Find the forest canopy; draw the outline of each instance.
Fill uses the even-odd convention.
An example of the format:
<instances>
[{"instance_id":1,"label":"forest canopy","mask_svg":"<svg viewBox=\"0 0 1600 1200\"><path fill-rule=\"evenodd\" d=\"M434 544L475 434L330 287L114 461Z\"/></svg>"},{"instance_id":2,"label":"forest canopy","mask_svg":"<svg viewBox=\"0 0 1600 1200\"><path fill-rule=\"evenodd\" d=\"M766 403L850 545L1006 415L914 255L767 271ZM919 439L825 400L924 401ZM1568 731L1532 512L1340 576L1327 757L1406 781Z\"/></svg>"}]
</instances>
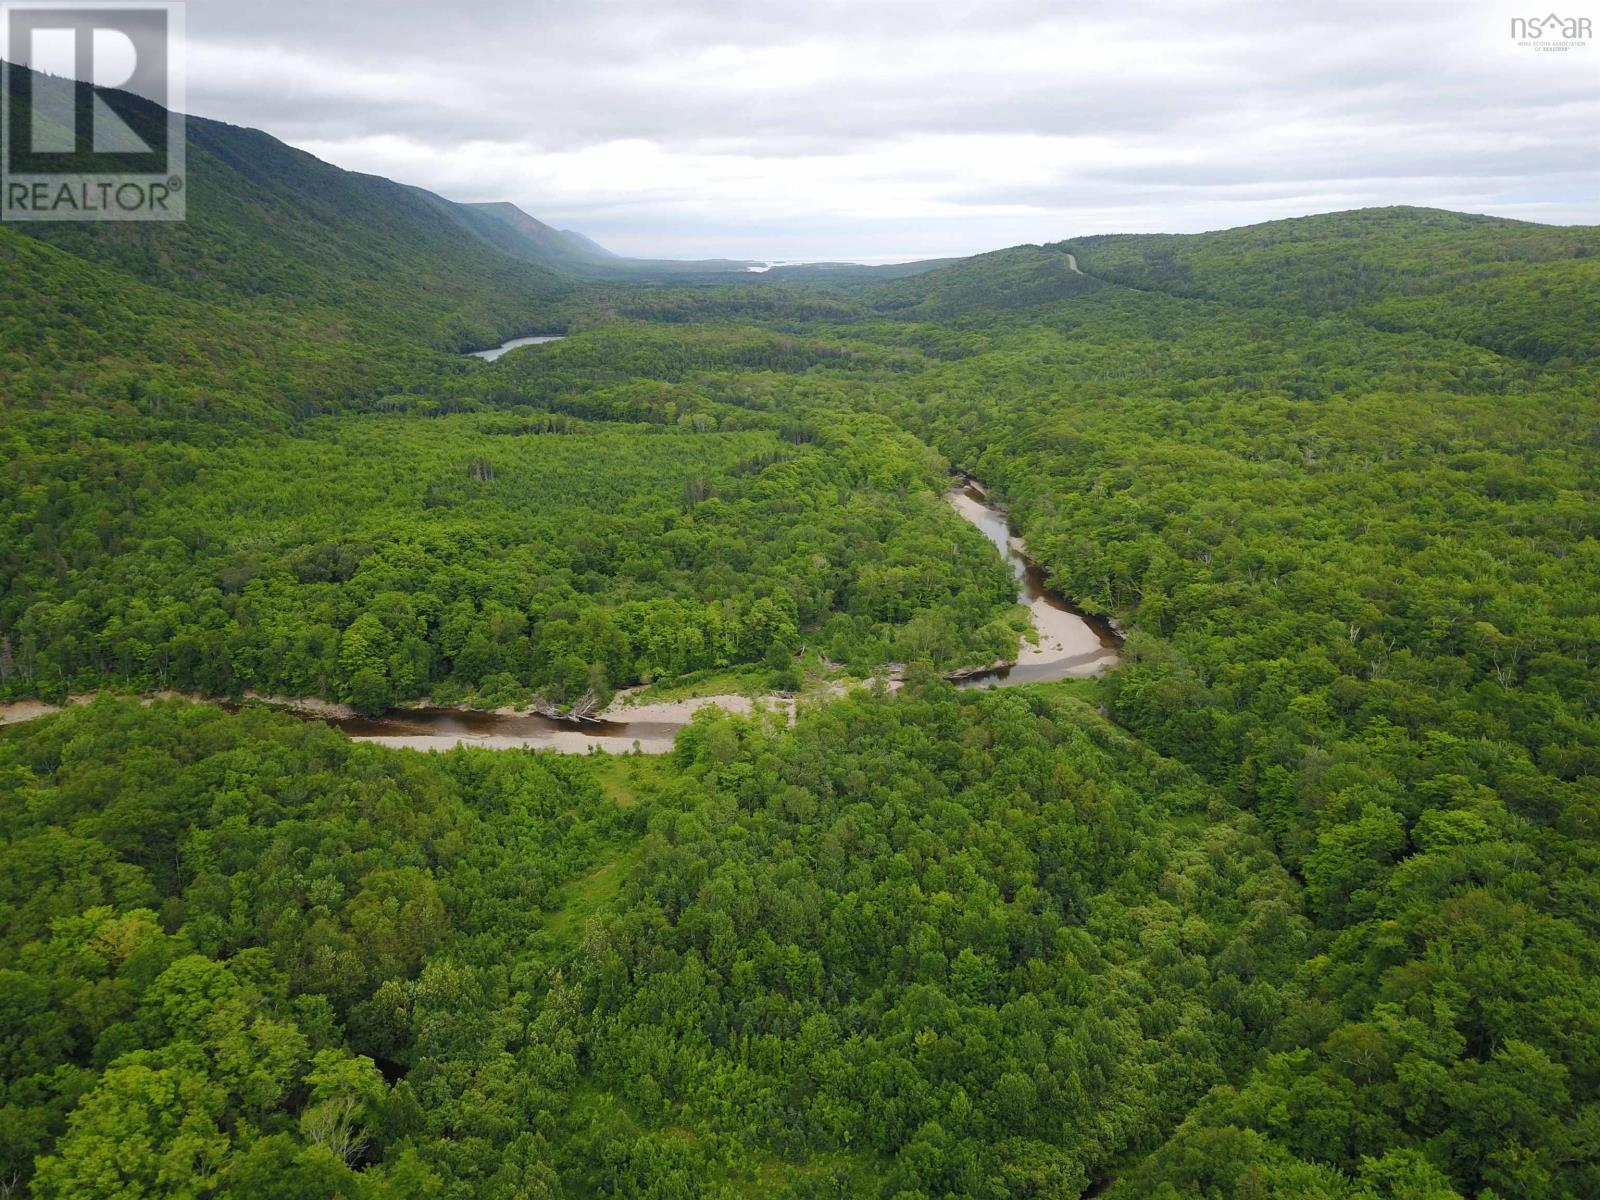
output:
<instances>
[{"instance_id":1,"label":"forest canopy","mask_svg":"<svg viewBox=\"0 0 1600 1200\"><path fill-rule=\"evenodd\" d=\"M742 1197L1577 1200L1600 1192L1600 442L1595 233L1420 210L1373 210L1187 237L1088 238L1005 251L896 278L665 287L492 274L452 323L404 288L371 288L371 228L270 245L195 197L201 220L161 260L144 243L0 233L0 260L48 302L5 304L0 425L0 695L15 700L100 691L320 697L374 712L404 701L573 705L630 685L741 671L765 690L804 691L798 720L702 714L663 758L388 751L248 705L106 699L0 732L0 1187L38 1196ZM1127 631L1122 666L1101 682L975 693L937 678L1016 650L1015 583L990 544L940 501L953 467L984 480L1058 592ZM471 293L478 255L433 229L417 262L451 295ZM243 270L186 285L220 247L281 273L258 305ZM371 227L414 229L424 211L383 188L360 193ZM529 329L570 335L484 365L453 352ZM819 694L896 663L907 686ZM277 204L327 182L295 159ZM326 325L361 293L361 320Z\"/></svg>"}]
</instances>

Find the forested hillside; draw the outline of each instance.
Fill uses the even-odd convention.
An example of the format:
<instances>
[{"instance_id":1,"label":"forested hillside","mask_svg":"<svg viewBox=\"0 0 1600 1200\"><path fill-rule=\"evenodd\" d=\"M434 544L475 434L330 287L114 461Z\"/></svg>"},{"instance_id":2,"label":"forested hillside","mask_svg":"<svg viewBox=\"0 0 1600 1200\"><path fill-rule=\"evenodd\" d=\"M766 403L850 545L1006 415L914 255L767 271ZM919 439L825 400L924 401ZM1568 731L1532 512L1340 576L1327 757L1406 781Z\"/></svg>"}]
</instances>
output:
<instances>
[{"instance_id":1,"label":"forested hillside","mask_svg":"<svg viewBox=\"0 0 1600 1200\"><path fill-rule=\"evenodd\" d=\"M1600 231L1590 227L1559 228L1434 210L1393 208L1283 221L1201 236L1119 236L1077 239L1059 248L1077 251L1085 272L1119 284L1250 305L1288 304L1303 312L1354 311L1378 329L1420 329L1488 347L1511 357L1591 363L1600 352Z\"/></svg>"},{"instance_id":2,"label":"forested hillside","mask_svg":"<svg viewBox=\"0 0 1600 1200\"><path fill-rule=\"evenodd\" d=\"M1594 840L1599 799L1600 455L1589 376L1420 333L1387 334L1352 319L1105 291L919 383L898 409L906 423L1001 488L1020 526L1071 595L1130 618L1129 662L1111 679L1115 717L1154 748L1184 760L1266 824L1317 931L1264 1058L1250 1076L1197 1105L1168 1147L1140 1164L1114 1195L1342 1195L1340 1176L1372 1175L1372 1195L1482 1195L1583 1196L1595 1187L1593 1046L1600 1029Z\"/></svg>"},{"instance_id":3,"label":"forested hillside","mask_svg":"<svg viewBox=\"0 0 1600 1200\"><path fill-rule=\"evenodd\" d=\"M43 1197L740 1197L1579 1200L1600 1194L1600 452L1594 233L1419 210L1370 210L1189 237L1085 238L1012 249L904 275L813 272L706 287L588 283L531 268L407 187L339 172L257 134L195 121L189 226L1 232L0 698L129 693L0 731L0 1190ZM802 695L798 720L702 714L663 758L387 751L234 701L251 688L380 710L400 702L588 706L633 683L697 686L711 676ZM1103 680L972 693L937 675L1015 653L1022 609L994 547L940 501L954 467L983 479L1060 593L1128 631L1122 666ZM572 334L486 364L446 353L536 328ZM905 688L837 689L902 663ZM230 702L138 701L167 688Z\"/></svg>"},{"instance_id":4,"label":"forested hillside","mask_svg":"<svg viewBox=\"0 0 1600 1200\"><path fill-rule=\"evenodd\" d=\"M482 239L509 254L540 265L574 270L587 263L612 261L618 257L582 235L572 231L554 229L511 203L486 203L458 204L427 193L421 193L439 208L465 223Z\"/></svg>"},{"instance_id":5,"label":"forested hillside","mask_svg":"<svg viewBox=\"0 0 1600 1200\"><path fill-rule=\"evenodd\" d=\"M790 662L806 643L862 672L923 657L946 669L992 662L1015 647L1014 584L986 542L939 503L944 468L935 454L878 418L795 411L792 429L733 409L664 415L648 403L674 405L640 381L631 388L640 407L612 413L609 399L589 405L590 421L552 412L375 415L305 424L295 435L144 449L139 467L108 446L91 479L51 482L60 456L14 445L12 528L32 541L3 557L8 690L56 698L110 682L136 690L175 688L223 697L247 689L337 699L368 713L422 697L527 703L536 692L554 704L604 704L616 687L742 664L764 665L790 688Z\"/></svg>"},{"instance_id":6,"label":"forested hillside","mask_svg":"<svg viewBox=\"0 0 1600 1200\"><path fill-rule=\"evenodd\" d=\"M260 132L190 116L187 123L187 220L171 224L42 222L19 227L26 233L98 265L187 299L290 323L295 332L395 345L408 338L428 349L472 349L529 329L535 318L575 290L570 280L494 250L414 190L386 179L343 171ZM122 97L133 126L166 120L165 112L136 97ZM23 67L10 71L13 103L26 115Z\"/></svg>"},{"instance_id":7,"label":"forested hillside","mask_svg":"<svg viewBox=\"0 0 1600 1200\"><path fill-rule=\"evenodd\" d=\"M78 1196L100 1179L158 1194L429 1196L860 1194L1074 1194L1106 1163L1168 1125L1261 1046L1281 1001L1267 977L1285 977L1307 942L1288 881L1253 826L1185 770L1148 754L1085 709L1007 694L962 696L942 684L912 699L839 702L788 732L726 718L700 722L659 769L480 751L433 758L350 746L339 734L253 711L234 718L198 705L102 704L17 731L0 744L6 838L7 1024L25 1035L8 1050L7 1169L21 1176L38 1153L35 1196Z\"/></svg>"}]
</instances>

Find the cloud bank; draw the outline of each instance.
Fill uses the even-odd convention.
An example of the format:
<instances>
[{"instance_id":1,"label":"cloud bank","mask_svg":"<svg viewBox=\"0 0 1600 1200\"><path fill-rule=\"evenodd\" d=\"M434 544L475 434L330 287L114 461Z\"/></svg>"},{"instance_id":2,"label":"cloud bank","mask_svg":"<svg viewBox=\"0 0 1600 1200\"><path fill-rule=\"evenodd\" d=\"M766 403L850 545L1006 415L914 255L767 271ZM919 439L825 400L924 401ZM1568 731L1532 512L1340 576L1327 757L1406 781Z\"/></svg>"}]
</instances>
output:
<instances>
[{"instance_id":1,"label":"cloud bank","mask_svg":"<svg viewBox=\"0 0 1600 1200\"><path fill-rule=\"evenodd\" d=\"M862 0L755 6L747 0L589 0L582 4L496 0L454 5L396 0L212 0L189 5L189 105L195 113L263 128L336 164L412 182L461 200L510 200L550 223L580 229L624 254L880 260L963 253L1097 232L1198 230L1379 203L1425 204L1554 222L1600 222L1600 164L1591 148L1600 122L1600 42L1564 54L1531 51L1509 35L1516 4L1460 2L1278 4L1146 0L1122 6L1002 0L988 4Z\"/></svg>"}]
</instances>

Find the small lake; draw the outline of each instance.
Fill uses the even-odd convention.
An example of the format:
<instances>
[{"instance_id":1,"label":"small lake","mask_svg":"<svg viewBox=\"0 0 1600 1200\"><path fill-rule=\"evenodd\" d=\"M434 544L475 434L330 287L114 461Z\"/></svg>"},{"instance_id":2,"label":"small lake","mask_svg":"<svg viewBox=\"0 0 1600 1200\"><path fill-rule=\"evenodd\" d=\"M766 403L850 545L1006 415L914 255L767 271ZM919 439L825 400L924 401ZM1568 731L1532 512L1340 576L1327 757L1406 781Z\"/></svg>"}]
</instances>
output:
<instances>
[{"instance_id":1,"label":"small lake","mask_svg":"<svg viewBox=\"0 0 1600 1200\"><path fill-rule=\"evenodd\" d=\"M542 344L564 339L565 335L536 335L512 339L495 348L472 352L468 352L468 356L491 362L496 360L513 350L524 346Z\"/></svg>"}]
</instances>

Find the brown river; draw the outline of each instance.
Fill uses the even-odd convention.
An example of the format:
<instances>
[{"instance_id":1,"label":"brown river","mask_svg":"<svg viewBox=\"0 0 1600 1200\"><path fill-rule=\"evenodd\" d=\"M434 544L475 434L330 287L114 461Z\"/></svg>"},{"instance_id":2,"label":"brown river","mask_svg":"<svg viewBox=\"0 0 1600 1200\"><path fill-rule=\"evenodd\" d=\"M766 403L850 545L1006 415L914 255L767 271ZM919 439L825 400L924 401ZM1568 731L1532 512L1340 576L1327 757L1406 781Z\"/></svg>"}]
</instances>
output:
<instances>
[{"instance_id":1,"label":"brown river","mask_svg":"<svg viewBox=\"0 0 1600 1200\"><path fill-rule=\"evenodd\" d=\"M999 687L1095 676L1117 664L1122 640L1110 623L1072 607L1047 587L1043 571L1029 558L1022 540L1011 533L1006 512L988 503L981 485L970 480L945 496L957 512L983 532L1006 559L1019 583L1019 601L1028 608L1039 640L1034 644L1023 639L1015 664L987 670L958 681L962 687Z\"/></svg>"},{"instance_id":2,"label":"brown river","mask_svg":"<svg viewBox=\"0 0 1600 1200\"><path fill-rule=\"evenodd\" d=\"M531 748L578 754L601 748L612 753L665 753L672 749L676 735L701 708L714 705L734 713L749 713L758 706L792 714L795 700L788 697L709 696L680 701L633 704L625 692L596 720L568 721L508 710L484 711L431 707L399 708L377 717L362 717L324 701L297 701L274 697L257 697L308 719L326 721L354 739L399 748L442 751L461 745L493 749ZM982 484L969 478L945 495L948 503L996 546L1018 579L1019 600L1029 611L1038 640L1021 639L1015 661L952 677L958 687L991 688L1096 676L1118 664L1121 638L1109 623L1073 608L1047 587L1042 570L1028 557L1024 543L1011 533L1005 511L988 503ZM31 701L0 707L0 724L13 723L55 711L55 707ZM840 695L846 687L835 683L829 692ZM898 675L890 675L888 687L898 687Z\"/></svg>"}]
</instances>

